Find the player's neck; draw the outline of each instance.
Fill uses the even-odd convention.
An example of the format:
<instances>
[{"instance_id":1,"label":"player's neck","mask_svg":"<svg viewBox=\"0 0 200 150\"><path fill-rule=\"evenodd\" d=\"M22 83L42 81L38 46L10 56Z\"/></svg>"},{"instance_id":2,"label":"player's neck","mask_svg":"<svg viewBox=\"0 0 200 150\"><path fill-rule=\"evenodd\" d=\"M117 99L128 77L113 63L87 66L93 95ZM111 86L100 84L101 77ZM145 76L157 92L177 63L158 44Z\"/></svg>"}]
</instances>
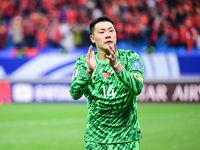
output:
<instances>
[{"instance_id":1,"label":"player's neck","mask_svg":"<svg viewBox=\"0 0 200 150\"><path fill-rule=\"evenodd\" d=\"M109 59L105 56L109 54L107 53L106 52L102 50L98 50L98 56L99 60L104 61L109 61Z\"/></svg>"}]
</instances>

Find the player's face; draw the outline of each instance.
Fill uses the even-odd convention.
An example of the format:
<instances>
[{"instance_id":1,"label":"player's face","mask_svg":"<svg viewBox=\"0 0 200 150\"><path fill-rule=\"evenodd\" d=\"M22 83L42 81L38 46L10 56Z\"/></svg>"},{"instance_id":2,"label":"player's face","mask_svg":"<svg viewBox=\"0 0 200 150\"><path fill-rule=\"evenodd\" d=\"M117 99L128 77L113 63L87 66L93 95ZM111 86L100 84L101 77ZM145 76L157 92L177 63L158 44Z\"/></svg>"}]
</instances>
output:
<instances>
[{"instance_id":1,"label":"player's face","mask_svg":"<svg viewBox=\"0 0 200 150\"><path fill-rule=\"evenodd\" d=\"M90 36L92 42L96 44L97 49L102 49L100 50L109 51L107 50L110 44L112 47L116 42L116 32L114 27L113 24L107 21L103 21L105 22L100 22L95 25L94 31L93 35Z\"/></svg>"}]
</instances>

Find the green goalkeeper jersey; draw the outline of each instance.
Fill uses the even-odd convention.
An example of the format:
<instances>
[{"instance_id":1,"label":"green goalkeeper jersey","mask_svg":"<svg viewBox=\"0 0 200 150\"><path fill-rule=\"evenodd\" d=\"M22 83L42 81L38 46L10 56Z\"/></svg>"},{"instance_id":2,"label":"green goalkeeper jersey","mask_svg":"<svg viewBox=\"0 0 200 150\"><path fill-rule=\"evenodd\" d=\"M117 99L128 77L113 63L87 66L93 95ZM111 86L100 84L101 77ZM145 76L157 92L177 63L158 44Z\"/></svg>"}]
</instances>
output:
<instances>
[{"instance_id":1,"label":"green goalkeeper jersey","mask_svg":"<svg viewBox=\"0 0 200 150\"><path fill-rule=\"evenodd\" d=\"M78 58L75 65L74 70L72 82L70 88L70 93L72 98L76 100L80 98L84 95L87 100L88 114L84 140L88 141L100 143L119 143L128 142L140 139L141 137L140 124L139 126L137 111L137 102L138 96L141 92L143 87L143 72L144 70L142 61L138 54L134 51L128 50L117 49L117 61L123 66L123 70L117 76L116 74L111 66L110 66L108 61L102 61L98 59L98 53L95 53L95 57L97 64L96 68L93 72L91 77L86 76L85 73L88 67L85 58L86 54Z\"/></svg>"}]
</instances>

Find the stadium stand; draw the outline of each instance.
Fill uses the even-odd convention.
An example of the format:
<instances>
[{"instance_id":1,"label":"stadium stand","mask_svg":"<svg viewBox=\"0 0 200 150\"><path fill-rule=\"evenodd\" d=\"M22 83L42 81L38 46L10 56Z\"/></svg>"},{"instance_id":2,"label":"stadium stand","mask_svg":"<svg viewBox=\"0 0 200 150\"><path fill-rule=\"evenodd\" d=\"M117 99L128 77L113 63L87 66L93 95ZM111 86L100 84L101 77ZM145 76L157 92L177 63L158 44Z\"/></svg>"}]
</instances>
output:
<instances>
[{"instance_id":1,"label":"stadium stand","mask_svg":"<svg viewBox=\"0 0 200 150\"><path fill-rule=\"evenodd\" d=\"M33 55L37 54L37 51L41 51L45 48L63 49L65 51L72 51L79 47L86 47L91 44L88 35L90 34L88 28L89 21L94 18L99 16L106 15L114 20L118 34L118 41L125 45L129 45L140 51L146 51L150 52L155 51L185 51L189 53L200 50L200 1L192 0L122 0L95 0L33 0L0 0L0 50L8 50L8 47L12 47L15 54L19 55L24 51Z\"/></svg>"}]
</instances>

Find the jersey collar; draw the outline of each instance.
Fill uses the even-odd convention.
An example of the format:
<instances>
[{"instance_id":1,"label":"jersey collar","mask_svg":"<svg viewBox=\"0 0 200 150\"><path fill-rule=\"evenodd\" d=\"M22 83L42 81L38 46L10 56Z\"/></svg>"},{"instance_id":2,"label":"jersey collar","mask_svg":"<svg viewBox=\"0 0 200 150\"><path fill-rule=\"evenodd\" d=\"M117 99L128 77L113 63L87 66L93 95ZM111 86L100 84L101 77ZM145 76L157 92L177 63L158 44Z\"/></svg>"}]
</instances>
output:
<instances>
[{"instance_id":1,"label":"jersey collar","mask_svg":"<svg viewBox=\"0 0 200 150\"><path fill-rule=\"evenodd\" d=\"M98 63L107 64L110 62L108 61L103 61L98 58L98 51L95 55L95 58ZM117 53L118 55L118 51L117 49Z\"/></svg>"}]
</instances>

